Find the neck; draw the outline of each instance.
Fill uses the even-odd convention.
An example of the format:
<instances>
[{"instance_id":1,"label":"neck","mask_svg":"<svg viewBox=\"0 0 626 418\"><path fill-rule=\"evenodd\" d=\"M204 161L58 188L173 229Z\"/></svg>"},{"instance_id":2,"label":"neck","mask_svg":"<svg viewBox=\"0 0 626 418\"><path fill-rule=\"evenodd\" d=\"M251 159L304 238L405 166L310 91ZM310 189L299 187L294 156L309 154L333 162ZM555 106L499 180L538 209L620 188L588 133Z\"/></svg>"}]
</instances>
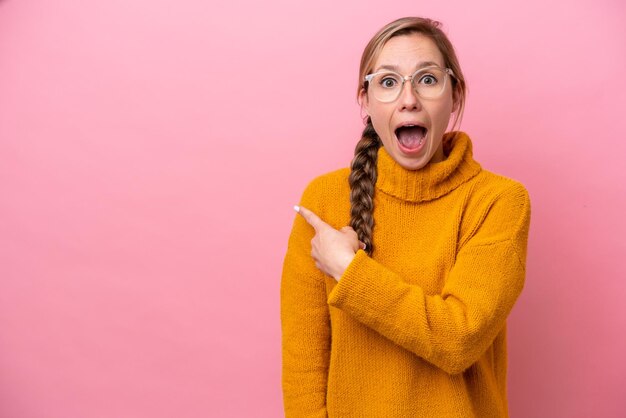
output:
<instances>
[{"instance_id":1,"label":"neck","mask_svg":"<svg viewBox=\"0 0 626 418\"><path fill-rule=\"evenodd\" d=\"M449 147L449 155L445 158L444 146L440 147L439 161L432 160L425 166L417 170L409 170L404 168L393 159L383 146L378 151L376 188L384 193L409 201L418 202L436 199L452 191L476 175L481 169L480 165L473 159L471 139L463 132L451 132L445 134L442 143Z\"/></svg>"}]
</instances>

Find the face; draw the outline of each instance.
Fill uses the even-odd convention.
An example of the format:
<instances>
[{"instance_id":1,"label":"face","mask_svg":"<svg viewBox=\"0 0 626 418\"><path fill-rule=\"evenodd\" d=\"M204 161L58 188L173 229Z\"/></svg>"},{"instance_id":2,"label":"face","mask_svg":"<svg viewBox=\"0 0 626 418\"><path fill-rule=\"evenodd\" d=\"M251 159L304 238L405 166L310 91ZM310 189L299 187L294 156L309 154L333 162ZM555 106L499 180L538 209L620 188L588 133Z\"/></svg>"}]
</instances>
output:
<instances>
[{"instance_id":1,"label":"face","mask_svg":"<svg viewBox=\"0 0 626 418\"><path fill-rule=\"evenodd\" d=\"M361 104L371 118L373 126L390 156L406 169L415 170L423 167L430 162L435 163L444 160L442 138L447 127L454 107L451 77L449 75L444 92L436 99L423 99L419 97L407 79L399 96L395 101L388 103L379 102L372 94L370 90L361 92L360 99ZM397 66L396 72L402 75L411 75L425 62L433 62L445 69L443 57L433 40L421 34L411 34L392 37L385 45L374 63L373 72L377 72L382 65ZM395 131L399 126L408 124L419 125L426 129L423 140L407 147L401 145Z\"/></svg>"}]
</instances>

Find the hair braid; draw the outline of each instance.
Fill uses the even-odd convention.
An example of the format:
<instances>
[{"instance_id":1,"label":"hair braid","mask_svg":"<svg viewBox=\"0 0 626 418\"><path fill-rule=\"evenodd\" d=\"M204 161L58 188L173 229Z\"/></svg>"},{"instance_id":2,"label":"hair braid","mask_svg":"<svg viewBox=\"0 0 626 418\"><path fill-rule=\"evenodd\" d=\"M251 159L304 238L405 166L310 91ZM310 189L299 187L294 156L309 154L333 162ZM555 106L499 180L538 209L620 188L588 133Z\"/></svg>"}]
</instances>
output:
<instances>
[{"instance_id":1,"label":"hair braid","mask_svg":"<svg viewBox=\"0 0 626 418\"><path fill-rule=\"evenodd\" d=\"M377 134L372 125L371 118L368 117L366 126L364 129L361 140L356 145L354 157L351 164L351 172L349 176L351 211L350 225L356 232L360 241L366 244L366 252L371 256L374 249L372 242L372 233L374 225L373 212L374 207L373 200L377 175L377 158L378 150L382 144Z\"/></svg>"}]
</instances>

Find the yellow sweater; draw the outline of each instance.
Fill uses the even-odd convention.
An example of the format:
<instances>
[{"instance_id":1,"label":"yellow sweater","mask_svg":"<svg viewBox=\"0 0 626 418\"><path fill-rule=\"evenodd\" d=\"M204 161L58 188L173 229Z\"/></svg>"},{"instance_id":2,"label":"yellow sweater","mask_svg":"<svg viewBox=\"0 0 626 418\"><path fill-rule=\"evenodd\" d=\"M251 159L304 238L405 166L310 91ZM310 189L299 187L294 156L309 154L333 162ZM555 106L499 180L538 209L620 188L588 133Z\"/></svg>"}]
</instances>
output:
<instances>
[{"instance_id":1,"label":"yellow sweater","mask_svg":"<svg viewBox=\"0 0 626 418\"><path fill-rule=\"evenodd\" d=\"M311 241L315 232L301 216L296 214L284 261L281 288L282 355L282 385L286 417L374 418L441 417L507 417L506 372L506 319L523 288L530 215L529 194L521 183L485 170L473 159L471 140L462 132L452 143L452 149L445 160L414 171L404 169L381 147L378 153L378 173L374 201L373 257L360 249L338 282L317 269L311 255ZM300 203L337 229L349 224L350 215L348 167L317 177L307 186Z\"/></svg>"}]
</instances>

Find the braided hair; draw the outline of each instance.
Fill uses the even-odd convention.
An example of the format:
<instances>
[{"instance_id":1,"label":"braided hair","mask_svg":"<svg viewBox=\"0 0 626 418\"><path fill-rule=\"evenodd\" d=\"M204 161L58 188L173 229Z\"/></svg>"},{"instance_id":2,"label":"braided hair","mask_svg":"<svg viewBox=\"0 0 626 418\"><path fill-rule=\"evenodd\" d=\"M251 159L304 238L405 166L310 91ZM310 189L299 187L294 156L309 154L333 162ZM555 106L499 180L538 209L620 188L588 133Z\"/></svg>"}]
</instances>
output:
<instances>
[{"instance_id":1,"label":"braided hair","mask_svg":"<svg viewBox=\"0 0 626 418\"><path fill-rule=\"evenodd\" d=\"M377 175L377 160L378 150L382 143L372 124L370 116L368 118L361 139L357 144L355 150L355 154L351 164L351 172L349 176L351 211L351 216L350 225L356 232L360 241L366 244L366 252L371 256L374 249L372 242L372 234L374 225L373 212L373 200Z\"/></svg>"}]
</instances>

